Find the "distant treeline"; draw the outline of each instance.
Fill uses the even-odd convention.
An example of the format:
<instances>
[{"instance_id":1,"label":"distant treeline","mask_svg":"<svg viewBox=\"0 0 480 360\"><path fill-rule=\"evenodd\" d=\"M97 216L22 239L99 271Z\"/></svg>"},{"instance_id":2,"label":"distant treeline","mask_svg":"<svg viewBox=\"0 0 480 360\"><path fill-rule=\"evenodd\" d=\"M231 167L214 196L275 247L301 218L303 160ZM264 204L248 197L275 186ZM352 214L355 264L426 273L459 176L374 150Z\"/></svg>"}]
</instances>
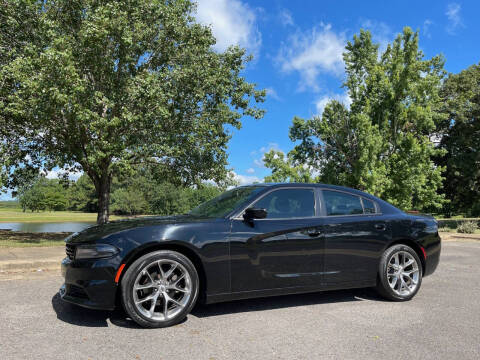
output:
<instances>
[{"instance_id":1,"label":"distant treeline","mask_svg":"<svg viewBox=\"0 0 480 360\"><path fill-rule=\"evenodd\" d=\"M202 184L196 187L184 187L165 181L158 181L147 173L137 173L126 179L115 178L112 183L111 196L111 212L120 215L128 215L151 214L165 215L186 213L194 207L216 196L223 191L220 187L210 184ZM66 181L59 179L48 179L41 176L33 182L22 187L15 194L22 211L69 211L98 212L97 198L94 185L86 175L82 175L77 181Z\"/></svg>"}]
</instances>

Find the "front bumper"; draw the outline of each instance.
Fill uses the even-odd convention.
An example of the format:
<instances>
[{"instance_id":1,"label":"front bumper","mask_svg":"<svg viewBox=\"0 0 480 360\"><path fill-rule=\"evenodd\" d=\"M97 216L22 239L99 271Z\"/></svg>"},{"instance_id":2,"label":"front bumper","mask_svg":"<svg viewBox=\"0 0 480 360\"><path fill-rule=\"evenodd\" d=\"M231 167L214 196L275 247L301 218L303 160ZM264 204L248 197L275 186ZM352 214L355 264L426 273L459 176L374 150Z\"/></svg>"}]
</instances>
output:
<instances>
[{"instance_id":1,"label":"front bumper","mask_svg":"<svg viewBox=\"0 0 480 360\"><path fill-rule=\"evenodd\" d=\"M117 283L115 283L116 259L82 260L72 260L67 257L61 262L61 271L65 281L59 291L60 296L62 300L87 308L105 310L113 310L115 307L115 300L117 289Z\"/></svg>"},{"instance_id":2,"label":"front bumper","mask_svg":"<svg viewBox=\"0 0 480 360\"><path fill-rule=\"evenodd\" d=\"M441 244L440 237L438 237L438 242L433 243L425 249L427 254L427 257L425 263L425 272L422 276L427 276L435 272L435 271L438 266L440 260L441 248Z\"/></svg>"}]
</instances>

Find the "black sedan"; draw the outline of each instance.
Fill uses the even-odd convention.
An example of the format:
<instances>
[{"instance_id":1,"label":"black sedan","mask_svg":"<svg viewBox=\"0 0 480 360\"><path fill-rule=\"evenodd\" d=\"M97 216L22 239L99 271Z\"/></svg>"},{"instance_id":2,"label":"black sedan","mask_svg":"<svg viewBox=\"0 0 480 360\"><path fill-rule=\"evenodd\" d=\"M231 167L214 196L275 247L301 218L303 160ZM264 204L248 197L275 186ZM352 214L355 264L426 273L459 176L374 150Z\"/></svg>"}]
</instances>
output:
<instances>
[{"instance_id":1,"label":"black sedan","mask_svg":"<svg viewBox=\"0 0 480 360\"><path fill-rule=\"evenodd\" d=\"M130 317L143 327L165 327L179 322L188 314L198 299L206 303L211 303L246 298L350 288L375 287L381 295L390 300L403 301L411 299L419 290L423 277L434 272L439 262L441 245L436 221L431 217L406 214L383 200L357 190L336 186L317 184L261 184L235 188L199 206L186 215L167 217L147 217L139 219L119 221L89 228L66 239L67 256L62 262L62 272L66 280L59 292L63 300L85 307L97 309L113 309L120 301Z\"/></svg>"}]
</instances>

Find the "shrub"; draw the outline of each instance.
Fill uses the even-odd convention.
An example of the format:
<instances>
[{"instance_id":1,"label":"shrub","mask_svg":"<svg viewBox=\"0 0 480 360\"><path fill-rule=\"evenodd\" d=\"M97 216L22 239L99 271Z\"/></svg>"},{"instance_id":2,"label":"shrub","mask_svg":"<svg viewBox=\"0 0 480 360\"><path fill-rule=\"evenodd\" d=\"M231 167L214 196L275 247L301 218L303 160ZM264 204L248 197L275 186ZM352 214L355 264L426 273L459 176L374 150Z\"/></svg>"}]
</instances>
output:
<instances>
[{"instance_id":1,"label":"shrub","mask_svg":"<svg viewBox=\"0 0 480 360\"><path fill-rule=\"evenodd\" d=\"M463 221L457 228L457 232L462 233L473 234L478 228L478 226L476 222L474 221Z\"/></svg>"}]
</instances>

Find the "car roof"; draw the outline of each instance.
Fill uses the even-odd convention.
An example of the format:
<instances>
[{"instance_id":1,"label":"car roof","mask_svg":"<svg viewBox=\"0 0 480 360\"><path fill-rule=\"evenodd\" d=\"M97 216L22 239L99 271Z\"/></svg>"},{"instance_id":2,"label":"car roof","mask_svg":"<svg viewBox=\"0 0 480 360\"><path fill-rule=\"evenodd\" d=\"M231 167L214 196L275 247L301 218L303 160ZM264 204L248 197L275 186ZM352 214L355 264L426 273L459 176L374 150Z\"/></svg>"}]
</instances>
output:
<instances>
[{"instance_id":1,"label":"car roof","mask_svg":"<svg viewBox=\"0 0 480 360\"><path fill-rule=\"evenodd\" d=\"M256 183L242 186L253 186L270 187L268 188L275 187L320 187L328 189L339 190L358 193L360 195L365 195L372 196L372 195L356 189L343 186L327 184L323 183L301 183L294 182L290 183Z\"/></svg>"},{"instance_id":2,"label":"car roof","mask_svg":"<svg viewBox=\"0 0 480 360\"><path fill-rule=\"evenodd\" d=\"M342 191L364 197L368 199L376 201L381 207L383 213L401 213L402 211L391 204L375 196L357 189L342 186L320 183L254 183L256 184L245 185L241 186L255 186L262 187L266 189L290 187L312 187Z\"/></svg>"},{"instance_id":3,"label":"car roof","mask_svg":"<svg viewBox=\"0 0 480 360\"><path fill-rule=\"evenodd\" d=\"M335 190L342 191L369 199L373 200L379 204L383 213L402 213L402 211L391 204L375 196L357 189L342 186L320 183L253 183L255 184L244 185L239 187L247 187L252 186L261 187L265 189L260 193L262 193L268 189L282 188L303 187L313 187L318 188Z\"/></svg>"}]
</instances>

